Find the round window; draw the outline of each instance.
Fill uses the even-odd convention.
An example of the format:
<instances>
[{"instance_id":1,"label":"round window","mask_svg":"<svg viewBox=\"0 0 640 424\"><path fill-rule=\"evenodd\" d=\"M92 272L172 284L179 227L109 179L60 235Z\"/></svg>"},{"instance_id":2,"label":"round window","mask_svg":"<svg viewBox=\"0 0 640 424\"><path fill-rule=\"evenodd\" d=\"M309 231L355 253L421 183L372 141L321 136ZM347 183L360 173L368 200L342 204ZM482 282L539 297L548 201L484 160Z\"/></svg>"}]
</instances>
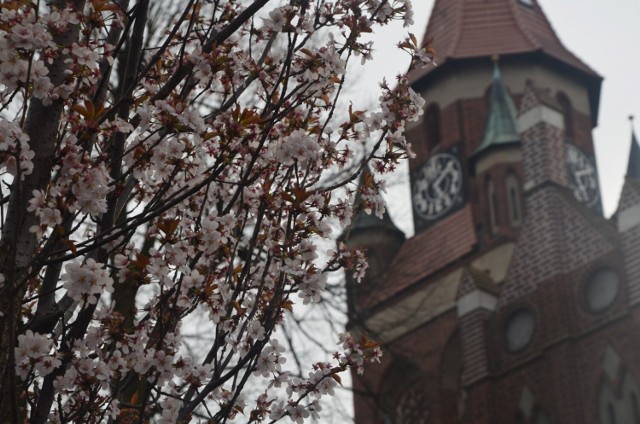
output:
<instances>
[{"instance_id":1,"label":"round window","mask_svg":"<svg viewBox=\"0 0 640 424\"><path fill-rule=\"evenodd\" d=\"M506 340L508 351L515 352L522 350L528 345L532 338L535 330L535 322L533 314L527 310L522 309L512 314L507 322L506 329Z\"/></svg>"},{"instance_id":2,"label":"round window","mask_svg":"<svg viewBox=\"0 0 640 424\"><path fill-rule=\"evenodd\" d=\"M587 305L592 312L598 312L603 310L610 306L615 300L618 294L620 286L618 275L611 268L604 268L597 271L592 275L589 278L586 283L585 290Z\"/></svg>"}]
</instances>

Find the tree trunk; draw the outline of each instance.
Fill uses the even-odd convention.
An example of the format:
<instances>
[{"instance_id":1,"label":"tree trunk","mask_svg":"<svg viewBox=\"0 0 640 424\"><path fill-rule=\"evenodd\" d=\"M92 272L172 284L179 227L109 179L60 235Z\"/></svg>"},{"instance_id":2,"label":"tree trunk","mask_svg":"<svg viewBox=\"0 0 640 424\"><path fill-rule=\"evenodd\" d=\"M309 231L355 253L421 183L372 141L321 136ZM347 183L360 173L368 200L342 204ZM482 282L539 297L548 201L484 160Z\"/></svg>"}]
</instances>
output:
<instances>
[{"instance_id":1,"label":"tree trunk","mask_svg":"<svg viewBox=\"0 0 640 424\"><path fill-rule=\"evenodd\" d=\"M0 377L3 382L0 392L0 422L19 422L24 413L19 407L16 386L14 349L16 328L20 321L20 307L26 291L28 278L37 245L36 235L28 230L31 226L39 224L36 216L32 213L27 212L28 202L34 190L45 190L50 180L59 125L64 104L62 99L57 100L47 107L38 99L31 98L23 131L29 136L30 149L35 151L33 172L22 180L17 176L12 184L6 219L3 229L0 244L0 272L5 276L5 284L0 290ZM64 81L67 56L62 54L55 58L48 68L50 81L55 87ZM69 46L78 39L79 27L71 24L66 31L54 37L54 42L59 46ZM81 11L84 7L84 0L56 0L50 5L55 8L70 8Z\"/></svg>"}]
</instances>

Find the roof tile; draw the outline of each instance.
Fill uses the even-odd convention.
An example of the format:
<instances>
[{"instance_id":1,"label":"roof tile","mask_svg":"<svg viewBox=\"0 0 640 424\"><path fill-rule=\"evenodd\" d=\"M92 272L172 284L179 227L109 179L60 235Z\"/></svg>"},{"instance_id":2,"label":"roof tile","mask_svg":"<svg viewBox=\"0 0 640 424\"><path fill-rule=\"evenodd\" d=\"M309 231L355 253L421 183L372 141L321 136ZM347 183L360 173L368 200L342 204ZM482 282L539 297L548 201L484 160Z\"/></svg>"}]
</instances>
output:
<instances>
[{"instance_id":1,"label":"roof tile","mask_svg":"<svg viewBox=\"0 0 640 424\"><path fill-rule=\"evenodd\" d=\"M433 39L432 43L437 52L436 61L440 65L450 60L541 51L550 56L592 77L600 78L596 72L570 52L561 42L536 1L533 7L521 4L516 0L436 0L428 24L424 40ZM415 70L409 75L410 81L416 81L431 71L432 66L424 69Z\"/></svg>"},{"instance_id":2,"label":"roof tile","mask_svg":"<svg viewBox=\"0 0 640 424\"><path fill-rule=\"evenodd\" d=\"M433 225L405 242L400 251L396 256L384 281L384 285L367 302L370 307L397 294L440 269L460 258L471 251L477 242L476 234L473 224L471 206L468 205L448 218Z\"/></svg>"}]
</instances>

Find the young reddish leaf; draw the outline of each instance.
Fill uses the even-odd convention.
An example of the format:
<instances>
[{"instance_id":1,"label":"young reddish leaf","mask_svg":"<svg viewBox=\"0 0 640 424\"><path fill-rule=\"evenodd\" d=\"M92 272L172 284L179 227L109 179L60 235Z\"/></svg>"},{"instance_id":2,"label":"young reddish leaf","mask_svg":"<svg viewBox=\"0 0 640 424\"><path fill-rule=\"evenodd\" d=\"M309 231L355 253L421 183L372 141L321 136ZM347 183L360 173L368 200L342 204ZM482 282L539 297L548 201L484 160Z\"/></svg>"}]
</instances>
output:
<instances>
[{"instance_id":1,"label":"young reddish leaf","mask_svg":"<svg viewBox=\"0 0 640 424\"><path fill-rule=\"evenodd\" d=\"M294 202L295 204L295 199L288 193L284 191L283 190L280 194L281 197L285 200L293 204Z\"/></svg>"},{"instance_id":2,"label":"young reddish leaf","mask_svg":"<svg viewBox=\"0 0 640 424\"><path fill-rule=\"evenodd\" d=\"M76 112L81 115L87 119L88 119L89 113L86 107L82 105L78 104L76 104L72 106L72 110Z\"/></svg>"},{"instance_id":3,"label":"young reddish leaf","mask_svg":"<svg viewBox=\"0 0 640 424\"><path fill-rule=\"evenodd\" d=\"M141 271L145 270L148 264L149 266L150 262L150 258L145 255L141 253L138 253L137 257L136 255L136 260L132 262L134 266L137 270Z\"/></svg>"},{"instance_id":4,"label":"young reddish leaf","mask_svg":"<svg viewBox=\"0 0 640 424\"><path fill-rule=\"evenodd\" d=\"M72 240L66 239L64 239L63 242L67 247L74 255L77 254L77 248L75 244Z\"/></svg>"},{"instance_id":5,"label":"young reddish leaf","mask_svg":"<svg viewBox=\"0 0 640 424\"><path fill-rule=\"evenodd\" d=\"M370 340L369 339L367 335L368 334L362 334L360 344L363 349L371 349L375 348L380 347L380 344L374 341Z\"/></svg>"},{"instance_id":6,"label":"young reddish leaf","mask_svg":"<svg viewBox=\"0 0 640 424\"><path fill-rule=\"evenodd\" d=\"M292 313L293 313L293 308L294 302L288 299L282 303L281 306L283 309L287 310Z\"/></svg>"},{"instance_id":7,"label":"young reddish leaf","mask_svg":"<svg viewBox=\"0 0 640 424\"><path fill-rule=\"evenodd\" d=\"M416 36L412 33L409 33L409 36L415 47L416 46L418 45Z\"/></svg>"},{"instance_id":8,"label":"young reddish leaf","mask_svg":"<svg viewBox=\"0 0 640 424\"><path fill-rule=\"evenodd\" d=\"M139 400L139 392L137 391L131 396L129 404L130 403L132 405L137 405L137 404Z\"/></svg>"},{"instance_id":9,"label":"young reddish leaf","mask_svg":"<svg viewBox=\"0 0 640 424\"><path fill-rule=\"evenodd\" d=\"M298 203L301 203L307 200L312 193L313 195L313 191L306 191L304 188L296 186L292 189L292 191Z\"/></svg>"},{"instance_id":10,"label":"young reddish leaf","mask_svg":"<svg viewBox=\"0 0 640 424\"><path fill-rule=\"evenodd\" d=\"M159 221L157 225L158 229L164 233L165 237L171 237L175 231L179 223L179 219L164 219Z\"/></svg>"},{"instance_id":11,"label":"young reddish leaf","mask_svg":"<svg viewBox=\"0 0 640 424\"><path fill-rule=\"evenodd\" d=\"M244 308L242 308L238 302L239 301L233 300L230 303L234 309L235 309L239 316L244 316L246 311Z\"/></svg>"},{"instance_id":12,"label":"young reddish leaf","mask_svg":"<svg viewBox=\"0 0 640 424\"><path fill-rule=\"evenodd\" d=\"M342 386L342 383L340 375L336 373L332 373L334 374L331 374L331 378L335 380L336 382Z\"/></svg>"}]
</instances>

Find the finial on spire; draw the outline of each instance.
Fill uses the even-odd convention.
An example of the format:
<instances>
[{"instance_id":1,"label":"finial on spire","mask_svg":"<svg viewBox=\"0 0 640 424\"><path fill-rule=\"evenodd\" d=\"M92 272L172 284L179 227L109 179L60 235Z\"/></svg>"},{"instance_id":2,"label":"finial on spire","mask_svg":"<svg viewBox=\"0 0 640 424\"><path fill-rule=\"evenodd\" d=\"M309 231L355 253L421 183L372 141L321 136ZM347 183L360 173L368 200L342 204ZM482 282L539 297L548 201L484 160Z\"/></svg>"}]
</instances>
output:
<instances>
[{"instance_id":1,"label":"finial on spire","mask_svg":"<svg viewBox=\"0 0 640 424\"><path fill-rule=\"evenodd\" d=\"M496 54L491 57L491 59L493 63L493 77L494 81L500 79L501 77L499 68L498 64L500 59L499 55Z\"/></svg>"},{"instance_id":2,"label":"finial on spire","mask_svg":"<svg viewBox=\"0 0 640 424\"><path fill-rule=\"evenodd\" d=\"M633 114L629 115L629 120L633 128L634 118L635 120L635 118Z\"/></svg>"}]
</instances>

